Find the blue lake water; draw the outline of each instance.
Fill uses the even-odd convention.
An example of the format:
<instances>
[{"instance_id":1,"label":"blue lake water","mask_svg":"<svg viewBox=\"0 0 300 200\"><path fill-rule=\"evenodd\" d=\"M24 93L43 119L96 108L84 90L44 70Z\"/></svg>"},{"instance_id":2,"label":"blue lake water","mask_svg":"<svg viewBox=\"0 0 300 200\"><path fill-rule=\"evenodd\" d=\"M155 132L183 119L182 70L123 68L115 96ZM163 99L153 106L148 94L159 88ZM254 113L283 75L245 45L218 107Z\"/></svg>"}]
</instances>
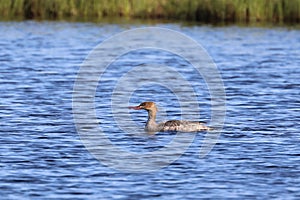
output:
<instances>
[{"instance_id":1,"label":"blue lake water","mask_svg":"<svg viewBox=\"0 0 300 200\"><path fill-rule=\"evenodd\" d=\"M218 141L210 153L205 158L199 158L199 151L206 132L195 133L193 143L178 160L159 170L147 173L130 173L108 167L96 159L84 146L78 134L74 123L72 107L73 87L81 64L96 45L117 33L134 28L148 26L140 24L109 24L54 22L0 22L1 35L0 44L0 122L1 126L0 149L0 199L198 199L202 198L273 199L300 199L300 122L300 29L277 27L263 28L230 26L226 27L200 26L183 26L179 24L160 24L154 25L178 31L192 38L203 46L216 64L222 77L226 94L226 116L224 126ZM124 133L117 125L110 106L110 98L117 80L133 66L152 64L174 66L194 85L201 113L201 120L210 122L210 97L206 84L187 68L188 64L177 56L167 52L157 51L135 51L116 60L95 92L96 112L100 125L114 144L132 152L141 153L155 151L166 145L175 137L173 133L159 133L155 135ZM160 85L147 85L135 90L126 106L134 105L143 101L154 100L159 106L160 114L157 120L180 119L180 103L174 93ZM142 130L148 115L144 112L130 111L131 119ZM148 80L154 78L140 74L139 79Z\"/></svg>"}]
</instances>

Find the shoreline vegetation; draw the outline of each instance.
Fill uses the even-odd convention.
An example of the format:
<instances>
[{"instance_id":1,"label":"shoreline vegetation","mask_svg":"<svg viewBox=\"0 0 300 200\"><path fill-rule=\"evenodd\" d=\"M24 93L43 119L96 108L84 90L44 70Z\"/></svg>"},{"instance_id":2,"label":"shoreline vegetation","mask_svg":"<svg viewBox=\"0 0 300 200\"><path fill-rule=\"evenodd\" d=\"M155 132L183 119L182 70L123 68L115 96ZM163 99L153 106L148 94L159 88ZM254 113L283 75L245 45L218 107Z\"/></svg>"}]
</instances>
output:
<instances>
[{"instance_id":1,"label":"shoreline vegetation","mask_svg":"<svg viewBox=\"0 0 300 200\"><path fill-rule=\"evenodd\" d=\"M0 20L61 20L68 19L80 21L85 20L98 21L113 17L129 19L144 19L175 20L208 23L255 23L259 22L266 23L300 23L300 0L0 0Z\"/></svg>"}]
</instances>

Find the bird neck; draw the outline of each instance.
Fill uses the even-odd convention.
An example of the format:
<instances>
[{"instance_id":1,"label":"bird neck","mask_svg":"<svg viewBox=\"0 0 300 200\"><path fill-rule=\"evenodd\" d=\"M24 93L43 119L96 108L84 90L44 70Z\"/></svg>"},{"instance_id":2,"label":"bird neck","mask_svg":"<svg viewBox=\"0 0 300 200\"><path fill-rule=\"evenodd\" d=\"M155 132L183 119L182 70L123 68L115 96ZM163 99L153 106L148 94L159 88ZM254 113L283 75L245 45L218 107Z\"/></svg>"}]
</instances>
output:
<instances>
[{"instance_id":1,"label":"bird neck","mask_svg":"<svg viewBox=\"0 0 300 200\"><path fill-rule=\"evenodd\" d=\"M153 125L156 125L156 110L148 110L148 118L147 125L151 125L149 126Z\"/></svg>"}]
</instances>

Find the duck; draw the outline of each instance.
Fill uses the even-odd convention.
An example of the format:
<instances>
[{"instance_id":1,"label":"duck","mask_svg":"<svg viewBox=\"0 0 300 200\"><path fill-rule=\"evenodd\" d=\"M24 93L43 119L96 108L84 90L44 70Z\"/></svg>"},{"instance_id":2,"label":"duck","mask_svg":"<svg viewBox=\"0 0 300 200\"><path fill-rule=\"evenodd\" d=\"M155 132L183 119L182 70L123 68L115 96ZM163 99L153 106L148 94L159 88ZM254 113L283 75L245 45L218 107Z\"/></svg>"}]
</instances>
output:
<instances>
[{"instance_id":1,"label":"duck","mask_svg":"<svg viewBox=\"0 0 300 200\"><path fill-rule=\"evenodd\" d=\"M148 113L148 119L145 126L145 131L150 132L166 132L170 131L181 132L190 132L207 131L211 130L211 128L205 125L205 122L199 121L194 121L176 120L172 120L159 123L156 123L156 114L158 111L156 104L153 102L144 102L136 106L130 106L129 109L140 110L146 110Z\"/></svg>"}]
</instances>

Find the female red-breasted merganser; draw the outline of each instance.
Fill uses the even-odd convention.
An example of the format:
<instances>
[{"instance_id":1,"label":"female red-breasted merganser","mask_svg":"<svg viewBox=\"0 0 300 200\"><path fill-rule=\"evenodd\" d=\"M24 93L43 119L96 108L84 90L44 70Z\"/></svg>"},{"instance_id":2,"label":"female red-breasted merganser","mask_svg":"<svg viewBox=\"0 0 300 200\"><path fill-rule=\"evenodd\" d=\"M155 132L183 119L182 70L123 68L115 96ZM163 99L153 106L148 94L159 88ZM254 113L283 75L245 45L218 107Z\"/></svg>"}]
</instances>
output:
<instances>
[{"instance_id":1,"label":"female red-breasted merganser","mask_svg":"<svg viewBox=\"0 0 300 200\"><path fill-rule=\"evenodd\" d=\"M162 122L158 124L155 122L156 116L157 108L154 102L144 102L137 106L130 107L128 108L136 110L140 110L142 109L147 111L148 113L148 119L145 128L145 130L150 132L169 131L189 132L202 131L207 130L211 130L211 128L206 126L205 123L206 122L188 121L174 120L163 122Z\"/></svg>"}]
</instances>

